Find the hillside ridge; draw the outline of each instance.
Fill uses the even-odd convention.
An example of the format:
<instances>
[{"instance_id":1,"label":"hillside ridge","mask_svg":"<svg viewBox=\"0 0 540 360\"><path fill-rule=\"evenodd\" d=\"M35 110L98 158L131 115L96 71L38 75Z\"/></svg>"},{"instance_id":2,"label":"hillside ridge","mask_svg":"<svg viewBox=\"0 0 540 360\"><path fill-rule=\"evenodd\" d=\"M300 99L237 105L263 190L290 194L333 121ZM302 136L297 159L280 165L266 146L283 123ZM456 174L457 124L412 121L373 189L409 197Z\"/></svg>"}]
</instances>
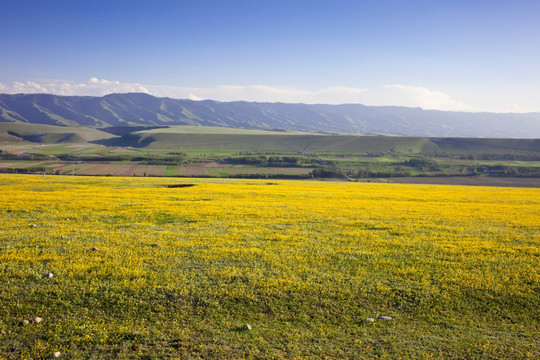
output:
<instances>
[{"instance_id":1,"label":"hillside ridge","mask_svg":"<svg viewBox=\"0 0 540 360\"><path fill-rule=\"evenodd\" d=\"M248 102L244 101L224 102L209 100L198 101L154 96L142 93L108 94L102 97L86 96L65 96L45 94L0 94L0 122L14 122L66 126L117 127L130 126L165 126L180 125L211 126L248 129L363 134L380 134L402 136L452 137L518 138L540 138L540 113L515 114L451 112L392 106L369 106L358 104L333 105Z\"/></svg>"}]
</instances>

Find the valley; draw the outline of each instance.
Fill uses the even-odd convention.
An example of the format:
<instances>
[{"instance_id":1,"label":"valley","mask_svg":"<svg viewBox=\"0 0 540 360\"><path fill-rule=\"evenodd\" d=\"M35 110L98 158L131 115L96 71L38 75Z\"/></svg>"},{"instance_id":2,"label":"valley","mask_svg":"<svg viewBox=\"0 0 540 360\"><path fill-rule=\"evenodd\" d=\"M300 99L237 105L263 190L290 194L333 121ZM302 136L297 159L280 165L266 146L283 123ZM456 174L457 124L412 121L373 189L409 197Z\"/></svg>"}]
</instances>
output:
<instances>
[{"instance_id":1,"label":"valley","mask_svg":"<svg viewBox=\"0 0 540 360\"><path fill-rule=\"evenodd\" d=\"M52 175L149 176L237 178L288 179L329 179L345 181L408 182L540 187L540 141L535 139L436 138L418 137L372 136L345 134L306 133L294 131L272 131L193 126L101 128L85 127L65 127L36 124L0 123L0 173L28 173Z\"/></svg>"}]
</instances>

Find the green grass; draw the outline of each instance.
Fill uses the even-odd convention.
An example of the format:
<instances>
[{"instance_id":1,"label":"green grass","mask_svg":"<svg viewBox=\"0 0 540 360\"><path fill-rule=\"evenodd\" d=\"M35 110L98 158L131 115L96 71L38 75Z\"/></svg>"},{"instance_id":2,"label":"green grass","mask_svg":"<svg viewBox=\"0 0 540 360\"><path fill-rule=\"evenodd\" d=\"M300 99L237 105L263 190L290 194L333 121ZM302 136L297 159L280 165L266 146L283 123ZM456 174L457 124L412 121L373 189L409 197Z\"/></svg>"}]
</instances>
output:
<instances>
[{"instance_id":1,"label":"green grass","mask_svg":"<svg viewBox=\"0 0 540 360\"><path fill-rule=\"evenodd\" d=\"M275 135L277 132L262 130L239 129L222 127L204 126L170 126L164 130L163 128L148 130L143 130L135 133L140 134L162 134L164 131L173 134L200 134L221 135L225 134L232 135ZM296 135L319 135L314 133L309 133L294 131L285 131L277 133L281 136Z\"/></svg>"},{"instance_id":2,"label":"green grass","mask_svg":"<svg viewBox=\"0 0 540 360\"><path fill-rule=\"evenodd\" d=\"M109 148L102 146L98 146L100 147L88 147L82 150L81 150L74 152L78 155L94 155L92 154L99 155L107 155L110 150Z\"/></svg>"},{"instance_id":3,"label":"green grass","mask_svg":"<svg viewBox=\"0 0 540 360\"><path fill-rule=\"evenodd\" d=\"M38 146L31 144L27 144L25 147L31 150L31 152L39 154L48 155L62 154L71 153L76 146L71 144L57 145L46 145Z\"/></svg>"},{"instance_id":4,"label":"green grass","mask_svg":"<svg viewBox=\"0 0 540 360\"><path fill-rule=\"evenodd\" d=\"M8 166L7 168L24 168L29 166L30 165L26 165L25 162L15 162L14 163ZM22 163L22 165L20 164Z\"/></svg>"},{"instance_id":5,"label":"green grass","mask_svg":"<svg viewBox=\"0 0 540 360\"><path fill-rule=\"evenodd\" d=\"M531 153L538 152L540 143L538 139L496 139L488 138L484 139L480 138L439 138L437 139L433 139L439 148L446 152L458 154L464 154L487 153L496 154L519 153Z\"/></svg>"},{"instance_id":6,"label":"green grass","mask_svg":"<svg viewBox=\"0 0 540 360\"><path fill-rule=\"evenodd\" d=\"M218 177L228 177L229 175L229 173L225 171L219 171L213 168L207 168L208 172L212 175Z\"/></svg>"},{"instance_id":7,"label":"green grass","mask_svg":"<svg viewBox=\"0 0 540 360\"><path fill-rule=\"evenodd\" d=\"M36 124L16 123L0 123L0 138L12 139L16 138L7 134L10 132L15 133L23 137L31 136L39 143L49 144L58 143L85 143L91 141L101 140L111 138L112 135L93 128L78 126L57 126Z\"/></svg>"},{"instance_id":8,"label":"green grass","mask_svg":"<svg viewBox=\"0 0 540 360\"><path fill-rule=\"evenodd\" d=\"M173 176L177 174L178 166L172 165L168 165L166 169L165 175L168 176Z\"/></svg>"},{"instance_id":9,"label":"green grass","mask_svg":"<svg viewBox=\"0 0 540 360\"><path fill-rule=\"evenodd\" d=\"M161 152L173 149L201 154L227 154L246 151L261 152L297 153L304 151L315 153L353 153L357 154L378 153L422 154L445 153L463 154L476 153L503 154L523 154L538 153L538 140L528 139L478 139L444 138L433 139L414 137L333 135L293 132L279 132L196 126L179 126L134 132L123 139L93 128L14 123L0 123L0 139L7 141L18 140L8 132L14 132L24 136L36 136L36 142L25 141L21 143L37 152L46 154L64 153L77 147L85 148L76 152L82 154L104 154L108 149L90 142L95 141L103 141L113 146L131 147L135 151ZM56 144L65 141L77 144ZM49 147L40 149L41 144ZM386 161L394 161L391 157Z\"/></svg>"},{"instance_id":10,"label":"green grass","mask_svg":"<svg viewBox=\"0 0 540 360\"><path fill-rule=\"evenodd\" d=\"M78 168L71 168L73 169L66 170L61 173L63 175L70 175L77 174L82 170Z\"/></svg>"}]
</instances>

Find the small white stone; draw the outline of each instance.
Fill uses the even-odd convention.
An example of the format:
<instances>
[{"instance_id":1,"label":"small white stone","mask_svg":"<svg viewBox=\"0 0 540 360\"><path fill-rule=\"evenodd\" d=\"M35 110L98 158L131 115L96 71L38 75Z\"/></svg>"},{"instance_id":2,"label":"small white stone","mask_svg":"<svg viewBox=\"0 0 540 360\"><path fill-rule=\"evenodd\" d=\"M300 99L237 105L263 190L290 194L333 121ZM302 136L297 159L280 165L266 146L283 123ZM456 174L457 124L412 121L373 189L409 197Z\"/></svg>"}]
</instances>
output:
<instances>
[{"instance_id":1,"label":"small white stone","mask_svg":"<svg viewBox=\"0 0 540 360\"><path fill-rule=\"evenodd\" d=\"M377 318L380 320L392 320L392 317L386 316L385 316L382 315Z\"/></svg>"},{"instance_id":2,"label":"small white stone","mask_svg":"<svg viewBox=\"0 0 540 360\"><path fill-rule=\"evenodd\" d=\"M58 358L62 355L61 354L58 350L57 352L52 353L50 357L51 358Z\"/></svg>"},{"instance_id":3,"label":"small white stone","mask_svg":"<svg viewBox=\"0 0 540 360\"><path fill-rule=\"evenodd\" d=\"M375 321L374 318L369 317L365 319L364 322L368 322L373 323Z\"/></svg>"},{"instance_id":4,"label":"small white stone","mask_svg":"<svg viewBox=\"0 0 540 360\"><path fill-rule=\"evenodd\" d=\"M25 321L24 319L21 323L21 325L28 325L29 323L29 321L25 319Z\"/></svg>"},{"instance_id":5,"label":"small white stone","mask_svg":"<svg viewBox=\"0 0 540 360\"><path fill-rule=\"evenodd\" d=\"M32 317L32 322L35 323L40 323L42 320L42 318L38 317L34 317L33 319Z\"/></svg>"},{"instance_id":6,"label":"small white stone","mask_svg":"<svg viewBox=\"0 0 540 360\"><path fill-rule=\"evenodd\" d=\"M245 324L243 327L244 330L248 331L252 329L252 328L249 324Z\"/></svg>"},{"instance_id":7,"label":"small white stone","mask_svg":"<svg viewBox=\"0 0 540 360\"><path fill-rule=\"evenodd\" d=\"M53 278L53 273L47 273L46 276L46 278L50 279Z\"/></svg>"}]
</instances>

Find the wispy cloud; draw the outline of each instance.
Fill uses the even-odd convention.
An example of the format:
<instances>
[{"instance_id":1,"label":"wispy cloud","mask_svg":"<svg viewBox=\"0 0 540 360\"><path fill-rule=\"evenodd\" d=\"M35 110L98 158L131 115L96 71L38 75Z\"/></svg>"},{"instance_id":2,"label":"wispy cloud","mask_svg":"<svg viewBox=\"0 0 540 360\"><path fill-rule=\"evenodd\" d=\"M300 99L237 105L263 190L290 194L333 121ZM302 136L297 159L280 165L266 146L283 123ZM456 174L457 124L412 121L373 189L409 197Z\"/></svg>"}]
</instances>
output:
<instances>
[{"instance_id":1,"label":"wispy cloud","mask_svg":"<svg viewBox=\"0 0 540 360\"><path fill-rule=\"evenodd\" d=\"M338 86L316 90L258 85L241 86L237 85L227 85L212 87L192 87L145 85L137 83L124 83L93 77L86 82L60 81L62 80L15 82L10 85L0 84L0 93L46 93L62 95L80 95L101 96L111 93L141 92L159 96L197 100L210 99L220 101L233 101L242 100L246 101L269 102L338 104L351 103L359 103L367 105L389 105L413 107L428 109L454 111L480 111L474 107L454 100L448 94L422 87L395 84L374 88L357 88Z\"/></svg>"},{"instance_id":2,"label":"wispy cloud","mask_svg":"<svg viewBox=\"0 0 540 360\"><path fill-rule=\"evenodd\" d=\"M365 93L363 97L365 102L374 105L386 105L390 104L398 106L408 106L419 107L425 109L452 111L480 111L479 109L467 104L453 100L450 96L444 93L423 87L394 84L395 85L387 85L380 88L371 89Z\"/></svg>"},{"instance_id":3,"label":"wispy cloud","mask_svg":"<svg viewBox=\"0 0 540 360\"><path fill-rule=\"evenodd\" d=\"M338 104L359 102L359 95L365 92L365 89L361 89L342 87L333 87L315 91L285 87L276 87L261 85L237 86L239 85L223 85L218 87L204 88L178 87L170 86L147 86L150 92L158 96L167 96L177 98L210 99L220 101L236 101L241 100L245 101L268 102L305 103L311 103Z\"/></svg>"},{"instance_id":4,"label":"wispy cloud","mask_svg":"<svg viewBox=\"0 0 540 360\"><path fill-rule=\"evenodd\" d=\"M15 82L10 85L0 84L0 92L5 93L44 93L62 95L77 95L100 96L112 93L118 93L137 92L150 93L145 87L137 83L121 83L118 81L111 81L92 77L86 82L80 83L71 81L55 80L41 81L40 83L32 81L22 82Z\"/></svg>"}]
</instances>

